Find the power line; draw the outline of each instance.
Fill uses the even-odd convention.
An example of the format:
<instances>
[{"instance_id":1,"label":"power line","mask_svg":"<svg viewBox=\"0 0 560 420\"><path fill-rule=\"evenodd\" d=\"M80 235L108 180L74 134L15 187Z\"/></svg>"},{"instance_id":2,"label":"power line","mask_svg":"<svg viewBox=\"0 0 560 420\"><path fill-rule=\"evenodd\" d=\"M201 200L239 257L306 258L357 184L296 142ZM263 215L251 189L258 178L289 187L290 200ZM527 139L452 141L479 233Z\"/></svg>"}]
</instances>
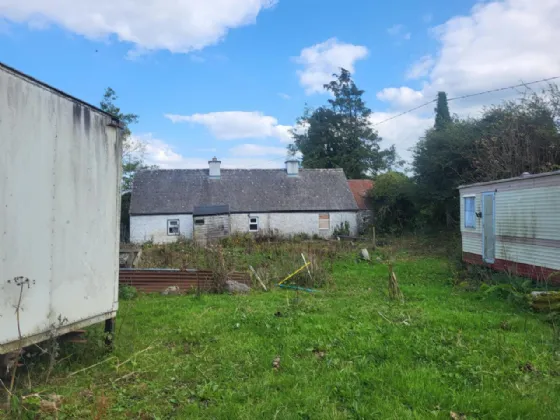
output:
<instances>
[{"instance_id":1,"label":"power line","mask_svg":"<svg viewBox=\"0 0 560 420\"><path fill-rule=\"evenodd\" d=\"M495 92L507 90L530 85L538 83L551 81L553 80L560 79L560 76L553 77L525 83L489 90L472 94L469 94L457 97L452 98L448 98L448 102L456 100L469 98ZM437 99L435 99L430 101L386 119L371 125L374 127L387 122L424 107L430 104L437 102Z\"/></svg>"}]
</instances>

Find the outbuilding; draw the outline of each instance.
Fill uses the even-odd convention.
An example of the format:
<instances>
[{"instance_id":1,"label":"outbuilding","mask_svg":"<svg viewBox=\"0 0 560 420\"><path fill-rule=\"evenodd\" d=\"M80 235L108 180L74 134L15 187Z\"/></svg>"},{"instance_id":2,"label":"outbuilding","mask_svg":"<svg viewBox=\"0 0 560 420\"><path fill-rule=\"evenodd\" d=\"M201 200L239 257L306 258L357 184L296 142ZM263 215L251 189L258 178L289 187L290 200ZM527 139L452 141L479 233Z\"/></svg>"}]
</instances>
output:
<instances>
[{"instance_id":1,"label":"outbuilding","mask_svg":"<svg viewBox=\"0 0 560 420\"><path fill-rule=\"evenodd\" d=\"M559 282L560 278L557 274L560 270L560 171L539 174L524 174L518 177L489 182L478 183L459 187L463 261L474 264L487 265L494 269L532 278L539 281Z\"/></svg>"},{"instance_id":2,"label":"outbuilding","mask_svg":"<svg viewBox=\"0 0 560 420\"><path fill-rule=\"evenodd\" d=\"M160 169L139 171L134 178L130 209L130 242L140 243L150 241L157 243L173 242L182 237L195 240L202 245L233 233L270 234L289 236L302 233L324 237L332 236L337 228L345 227L350 235L357 234L357 214L359 210L342 169L301 169L297 160L287 160L285 169L222 169L220 161L215 158L210 160L208 169Z\"/></svg>"}]
</instances>

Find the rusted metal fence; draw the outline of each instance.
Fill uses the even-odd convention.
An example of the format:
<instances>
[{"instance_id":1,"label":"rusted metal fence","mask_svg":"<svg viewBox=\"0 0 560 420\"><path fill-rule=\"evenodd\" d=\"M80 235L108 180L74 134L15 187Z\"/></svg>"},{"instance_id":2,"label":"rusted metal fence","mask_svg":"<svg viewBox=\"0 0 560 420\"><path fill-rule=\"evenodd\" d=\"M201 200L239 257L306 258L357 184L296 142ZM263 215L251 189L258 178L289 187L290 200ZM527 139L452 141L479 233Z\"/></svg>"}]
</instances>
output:
<instances>
[{"instance_id":1,"label":"rusted metal fence","mask_svg":"<svg viewBox=\"0 0 560 420\"><path fill-rule=\"evenodd\" d=\"M161 292L172 286L178 286L181 293L200 291L216 291L220 289L219 285L213 276L213 272L209 270L203 270L189 269L185 270L171 269L131 269L121 268L119 272L119 284L134 287L139 291L150 293ZM228 274L228 279L251 286L251 281L249 273L233 272Z\"/></svg>"}]
</instances>

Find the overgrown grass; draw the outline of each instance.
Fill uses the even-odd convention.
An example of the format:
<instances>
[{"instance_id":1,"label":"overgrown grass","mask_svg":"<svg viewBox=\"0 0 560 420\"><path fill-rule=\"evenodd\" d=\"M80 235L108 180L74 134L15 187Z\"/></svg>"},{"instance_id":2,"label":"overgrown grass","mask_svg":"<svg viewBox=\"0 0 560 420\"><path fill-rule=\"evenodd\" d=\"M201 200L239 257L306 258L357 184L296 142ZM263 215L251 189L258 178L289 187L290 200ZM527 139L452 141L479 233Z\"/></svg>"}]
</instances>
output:
<instances>
[{"instance_id":1,"label":"overgrown grass","mask_svg":"<svg viewBox=\"0 0 560 420\"><path fill-rule=\"evenodd\" d=\"M355 252L339 252L333 260L332 281L316 293L308 294L276 289L268 293L256 291L249 295L145 296L121 303L114 352L105 351L100 328L89 330L90 341L84 345L63 345L58 362L47 385L40 379L45 366L39 363L29 369L30 385L24 368L18 378L17 396L38 393L41 399L51 394L62 395L58 418L182 418L255 419L437 418L448 419L451 411L466 414L468 418L557 418L560 407L560 349L552 327L541 317L495 295L455 286L454 270L445 257L420 255L423 247L404 241L373 254L373 265L356 261ZM376 261L376 256L394 259L394 267L406 302L391 302L387 296L388 267ZM253 252L239 251L240 266L267 261L264 247ZM28 398L16 415L32 419L41 409ZM114 358L76 375L68 375L110 357Z\"/></svg>"}]
</instances>

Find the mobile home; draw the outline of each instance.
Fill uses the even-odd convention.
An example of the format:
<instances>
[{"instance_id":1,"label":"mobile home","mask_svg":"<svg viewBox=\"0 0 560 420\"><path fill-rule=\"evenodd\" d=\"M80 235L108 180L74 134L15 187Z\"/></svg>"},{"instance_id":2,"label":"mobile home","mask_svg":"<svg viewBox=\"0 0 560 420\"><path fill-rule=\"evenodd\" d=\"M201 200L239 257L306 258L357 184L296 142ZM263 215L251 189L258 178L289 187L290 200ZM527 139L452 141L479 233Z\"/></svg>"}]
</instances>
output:
<instances>
[{"instance_id":1,"label":"mobile home","mask_svg":"<svg viewBox=\"0 0 560 420\"><path fill-rule=\"evenodd\" d=\"M478 183L459 187L463 261L474 264L487 265L496 270L505 271L542 281L560 282L560 278L557 274L560 270L560 171L530 175L526 173L519 177L489 182Z\"/></svg>"},{"instance_id":2,"label":"mobile home","mask_svg":"<svg viewBox=\"0 0 560 420\"><path fill-rule=\"evenodd\" d=\"M0 363L5 355L26 346L96 323L114 319L118 306L118 271L121 153L120 122L107 113L22 73L0 63L0 200Z\"/></svg>"}]
</instances>

